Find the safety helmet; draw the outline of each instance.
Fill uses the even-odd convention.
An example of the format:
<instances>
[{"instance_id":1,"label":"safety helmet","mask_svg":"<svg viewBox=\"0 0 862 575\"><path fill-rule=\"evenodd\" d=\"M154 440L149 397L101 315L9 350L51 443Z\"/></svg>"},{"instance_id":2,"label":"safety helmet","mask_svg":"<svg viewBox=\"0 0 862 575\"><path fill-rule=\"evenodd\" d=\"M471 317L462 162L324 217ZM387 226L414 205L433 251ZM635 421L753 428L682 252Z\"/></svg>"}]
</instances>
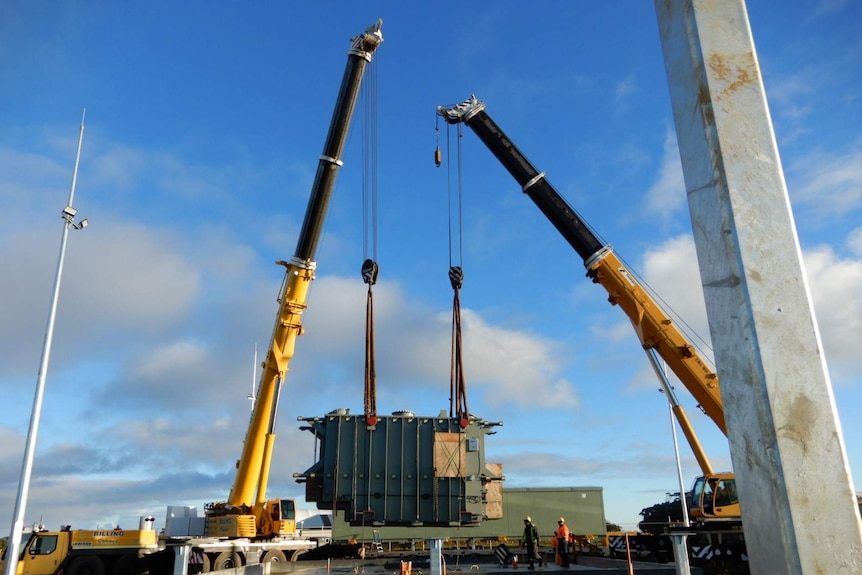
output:
<instances>
[{"instance_id":1,"label":"safety helmet","mask_svg":"<svg viewBox=\"0 0 862 575\"><path fill-rule=\"evenodd\" d=\"M566 520L562 517L560 517L558 521L560 523L564 523L565 521Z\"/></svg>"},{"instance_id":2,"label":"safety helmet","mask_svg":"<svg viewBox=\"0 0 862 575\"><path fill-rule=\"evenodd\" d=\"M530 516L526 516L524 519L524 521L528 522L532 522Z\"/></svg>"}]
</instances>

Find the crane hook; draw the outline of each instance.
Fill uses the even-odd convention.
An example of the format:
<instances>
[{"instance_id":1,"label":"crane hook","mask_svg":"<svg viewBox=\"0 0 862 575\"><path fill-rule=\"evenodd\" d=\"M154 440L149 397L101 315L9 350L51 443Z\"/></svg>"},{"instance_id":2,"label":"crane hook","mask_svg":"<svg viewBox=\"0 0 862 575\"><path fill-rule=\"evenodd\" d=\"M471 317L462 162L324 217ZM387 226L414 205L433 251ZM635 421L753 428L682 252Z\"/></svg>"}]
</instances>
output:
<instances>
[{"instance_id":1,"label":"crane hook","mask_svg":"<svg viewBox=\"0 0 862 575\"><path fill-rule=\"evenodd\" d=\"M462 268L459 266L450 267L449 276L450 282L453 288L457 290L462 287L464 277Z\"/></svg>"},{"instance_id":2,"label":"crane hook","mask_svg":"<svg viewBox=\"0 0 862 575\"><path fill-rule=\"evenodd\" d=\"M379 268L378 264L373 259L367 259L362 263L361 273L364 283L372 285L376 284Z\"/></svg>"}]
</instances>

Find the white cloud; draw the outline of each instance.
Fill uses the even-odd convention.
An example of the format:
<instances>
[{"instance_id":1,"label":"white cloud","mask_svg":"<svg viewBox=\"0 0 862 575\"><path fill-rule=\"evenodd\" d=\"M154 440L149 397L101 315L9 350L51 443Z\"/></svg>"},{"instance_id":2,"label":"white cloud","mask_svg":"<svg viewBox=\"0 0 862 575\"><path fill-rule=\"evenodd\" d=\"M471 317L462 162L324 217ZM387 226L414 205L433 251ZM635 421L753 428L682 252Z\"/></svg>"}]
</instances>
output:
<instances>
[{"instance_id":1,"label":"white cloud","mask_svg":"<svg viewBox=\"0 0 862 575\"><path fill-rule=\"evenodd\" d=\"M812 11L812 18L816 19L833 13L840 12L847 4L849 0L817 0L814 4Z\"/></svg>"},{"instance_id":2,"label":"white cloud","mask_svg":"<svg viewBox=\"0 0 862 575\"><path fill-rule=\"evenodd\" d=\"M69 168L44 155L30 152L0 148L0 171L4 176L0 188L9 208L16 208L20 206L27 206L31 209L44 207L40 203L51 188L61 182L68 186ZM61 202L64 198L58 196Z\"/></svg>"},{"instance_id":3,"label":"white cloud","mask_svg":"<svg viewBox=\"0 0 862 575\"><path fill-rule=\"evenodd\" d=\"M480 315L465 309L462 313L464 325L465 352L469 363L468 369L473 381L482 388L491 403L514 403L527 407L578 407L577 391L571 382L562 377L563 371L568 367L562 359L564 355L560 345L552 340L521 331L509 330L487 324Z\"/></svg>"},{"instance_id":4,"label":"white cloud","mask_svg":"<svg viewBox=\"0 0 862 575\"><path fill-rule=\"evenodd\" d=\"M800 186L790 191L794 204L804 205L808 211L820 214L824 218L833 218L846 215L862 208L862 150L855 149L840 155L812 154L798 161L794 171L799 173Z\"/></svg>"},{"instance_id":5,"label":"white cloud","mask_svg":"<svg viewBox=\"0 0 862 575\"><path fill-rule=\"evenodd\" d=\"M126 193L137 188L144 176L148 181L151 175L146 172L152 166L152 161L149 155L137 149L120 144L112 146L108 149L95 154L88 154L85 168L92 173L93 183L110 190L114 193Z\"/></svg>"},{"instance_id":6,"label":"white cloud","mask_svg":"<svg viewBox=\"0 0 862 575\"><path fill-rule=\"evenodd\" d=\"M833 380L837 383L854 379L853 372L858 370L859 356L857 343L862 337L862 259L839 258L829 246L822 246L814 249L804 250L804 262L823 343ZM688 235L671 239L645 254L643 275L648 283L666 303L661 304L666 310L671 309L678 316L677 323L683 322L692 328L694 333L709 343L710 339L693 238ZM703 354L705 344L692 340ZM694 336L683 325L683 330L690 339ZM706 355L709 359L712 355L706 347Z\"/></svg>"},{"instance_id":7,"label":"white cloud","mask_svg":"<svg viewBox=\"0 0 862 575\"><path fill-rule=\"evenodd\" d=\"M631 98L638 93L639 89L637 81L634 75L630 73L616 85L614 93L614 109L616 113L626 112L632 108Z\"/></svg>"},{"instance_id":8,"label":"white cloud","mask_svg":"<svg viewBox=\"0 0 862 575\"><path fill-rule=\"evenodd\" d=\"M862 226L853 230L848 236L846 243L848 247L853 253L854 255L862 257Z\"/></svg>"},{"instance_id":9,"label":"white cloud","mask_svg":"<svg viewBox=\"0 0 862 575\"><path fill-rule=\"evenodd\" d=\"M198 300L202 288L199 268L185 256L174 231L124 222L120 225L97 221L74 238L77 244L68 256L69 282L64 288L64 294L77 310L91 322L102 321L117 326L153 327L182 320Z\"/></svg>"},{"instance_id":10,"label":"white cloud","mask_svg":"<svg viewBox=\"0 0 862 575\"><path fill-rule=\"evenodd\" d=\"M703 349L703 342L709 342L709 331L694 242L692 235L682 235L668 240L644 254L643 275L646 282L654 292L659 304L698 347Z\"/></svg>"},{"instance_id":11,"label":"white cloud","mask_svg":"<svg viewBox=\"0 0 862 575\"><path fill-rule=\"evenodd\" d=\"M858 342L862 339L862 259L839 258L828 245L804 251L804 262L827 361L833 381L837 383L858 381L860 358Z\"/></svg>"},{"instance_id":12,"label":"white cloud","mask_svg":"<svg viewBox=\"0 0 862 575\"><path fill-rule=\"evenodd\" d=\"M143 358L135 366L136 370L128 375L133 378L137 377L155 380L164 380L172 374L194 369L194 366L202 365L206 357L206 350L199 342L189 341L179 341L153 350L147 358Z\"/></svg>"},{"instance_id":13,"label":"white cloud","mask_svg":"<svg viewBox=\"0 0 862 575\"><path fill-rule=\"evenodd\" d=\"M577 405L577 392L563 374L567 368L558 343L525 331L508 329L487 323L478 312L462 308L463 337L465 370L471 390L481 394L491 403L505 402L528 406ZM406 381L447 386L449 379L451 336L451 312L439 312L405 299L398 284L380 282L374 291L378 376L383 387ZM366 289L360 280L326 276L315 281L310 293L306 341L302 342L305 352L313 355L310 363L340 363L350 368L339 373L345 382L361 382L363 361Z\"/></svg>"},{"instance_id":14,"label":"white cloud","mask_svg":"<svg viewBox=\"0 0 862 575\"><path fill-rule=\"evenodd\" d=\"M668 129L665 136L662 158L657 179L646 192L646 206L648 211L668 219L675 217L678 211L685 206L686 198L686 191L675 132Z\"/></svg>"},{"instance_id":15,"label":"white cloud","mask_svg":"<svg viewBox=\"0 0 862 575\"><path fill-rule=\"evenodd\" d=\"M591 325L591 332L601 339L615 344L629 340L633 337L633 327L630 321L627 320L613 321Z\"/></svg>"}]
</instances>

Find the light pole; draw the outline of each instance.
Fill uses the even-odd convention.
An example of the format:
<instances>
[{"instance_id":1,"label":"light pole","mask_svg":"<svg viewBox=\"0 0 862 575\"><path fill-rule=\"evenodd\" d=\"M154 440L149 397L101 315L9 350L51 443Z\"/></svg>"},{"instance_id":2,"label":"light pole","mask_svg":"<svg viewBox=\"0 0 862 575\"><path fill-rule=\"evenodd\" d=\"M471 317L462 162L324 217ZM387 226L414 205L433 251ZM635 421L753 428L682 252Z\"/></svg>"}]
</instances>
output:
<instances>
[{"instance_id":1,"label":"light pole","mask_svg":"<svg viewBox=\"0 0 862 575\"><path fill-rule=\"evenodd\" d=\"M661 387L660 391L666 395L669 404L671 419L672 432L680 491L680 501L682 509L684 527L687 529L690 525L680 458L674 417L675 413L698 460L705 460L705 455L676 397L668 379L664 362L660 363L660 358L654 348L646 350L646 354L659 380ZM687 547L687 532L670 532L670 536L672 543L677 574L682 575L691 573Z\"/></svg>"},{"instance_id":2,"label":"light pole","mask_svg":"<svg viewBox=\"0 0 862 575\"><path fill-rule=\"evenodd\" d=\"M66 246L70 229L82 229L88 226L88 220L84 219L76 224L74 219L78 211L72 207L74 196L84 131L85 108L82 114L74 168L68 204L62 211L63 230L50 310L43 347L39 371L24 456L15 509L6 556L5 575L16 575L25 513L41 411L52 341Z\"/></svg>"}]
</instances>

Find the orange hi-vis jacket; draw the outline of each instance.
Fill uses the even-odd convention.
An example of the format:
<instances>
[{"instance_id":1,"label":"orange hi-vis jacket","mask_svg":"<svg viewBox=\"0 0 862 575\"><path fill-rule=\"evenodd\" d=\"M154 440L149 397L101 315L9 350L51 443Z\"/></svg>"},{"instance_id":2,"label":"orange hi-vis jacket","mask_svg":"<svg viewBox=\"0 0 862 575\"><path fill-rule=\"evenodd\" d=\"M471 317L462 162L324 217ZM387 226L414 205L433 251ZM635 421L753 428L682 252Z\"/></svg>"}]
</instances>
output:
<instances>
[{"instance_id":1,"label":"orange hi-vis jacket","mask_svg":"<svg viewBox=\"0 0 862 575\"><path fill-rule=\"evenodd\" d=\"M555 532L555 538L559 539L561 538L568 541L569 537L569 527L564 523L561 525L559 525Z\"/></svg>"}]
</instances>

